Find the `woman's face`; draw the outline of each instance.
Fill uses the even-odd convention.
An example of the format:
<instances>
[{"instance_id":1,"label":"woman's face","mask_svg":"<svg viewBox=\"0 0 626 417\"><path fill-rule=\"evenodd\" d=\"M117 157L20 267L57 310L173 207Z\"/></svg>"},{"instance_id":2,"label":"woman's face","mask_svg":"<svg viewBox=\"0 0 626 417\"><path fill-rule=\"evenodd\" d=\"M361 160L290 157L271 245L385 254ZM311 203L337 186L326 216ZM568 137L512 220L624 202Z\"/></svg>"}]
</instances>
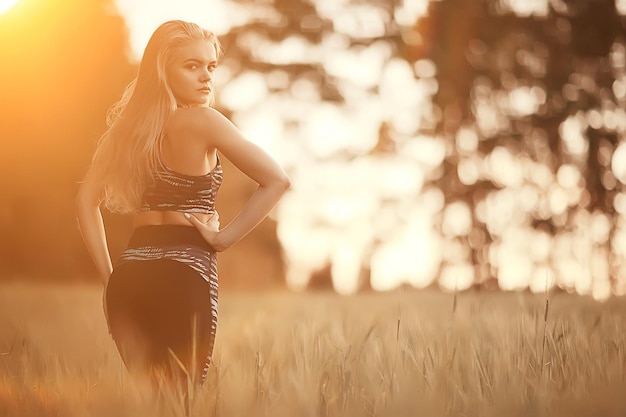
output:
<instances>
[{"instance_id":1,"label":"woman's face","mask_svg":"<svg viewBox=\"0 0 626 417\"><path fill-rule=\"evenodd\" d=\"M190 41L180 46L176 47L172 51L172 58L166 70L169 85L179 106L198 106L205 105L209 100L213 86L212 81L213 77L213 73L217 66L217 56L215 48L209 41Z\"/></svg>"}]
</instances>

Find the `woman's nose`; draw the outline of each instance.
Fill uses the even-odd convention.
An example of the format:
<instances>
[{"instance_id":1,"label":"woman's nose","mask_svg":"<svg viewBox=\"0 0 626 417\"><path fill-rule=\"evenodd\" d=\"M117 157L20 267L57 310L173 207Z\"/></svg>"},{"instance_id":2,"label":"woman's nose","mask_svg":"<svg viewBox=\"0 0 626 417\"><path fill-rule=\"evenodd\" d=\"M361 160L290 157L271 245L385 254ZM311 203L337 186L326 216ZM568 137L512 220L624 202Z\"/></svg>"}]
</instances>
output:
<instances>
[{"instance_id":1,"label":"woman's nose","mask_svg":"<svg viewBox=\"0 0 626 417\"><path fill-rule=\"evenodd\" d=\"M210 70L206 69L202 72L201 79L203 82L212 80L212 73Z\"/></svg>"}]
</instances>

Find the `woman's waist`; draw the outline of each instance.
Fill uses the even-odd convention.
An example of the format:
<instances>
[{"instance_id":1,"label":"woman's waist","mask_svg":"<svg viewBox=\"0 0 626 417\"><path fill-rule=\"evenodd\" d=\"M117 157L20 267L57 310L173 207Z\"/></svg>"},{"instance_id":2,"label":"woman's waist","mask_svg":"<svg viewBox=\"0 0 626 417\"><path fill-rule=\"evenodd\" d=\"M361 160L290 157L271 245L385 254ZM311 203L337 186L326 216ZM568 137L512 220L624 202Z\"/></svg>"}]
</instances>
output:
<instances>
[{"instance_id":1,"label":"woman's waist","mask_svg":"<svg viewBox=\"0 0 626 417\"><path fill-rule=\"evenodd\" d=\"M185 217L185 213L177 211L168 211L150 210L148 211L141 211L135 214L133 221L133 226L136 228L144 226L176 225L183 226L192 226L190 222ZM206 223L213 215L213 213L195 212L190 214L194 215L199 220Z\"/></svg>"},{"instance_id":2,"label":"woman's waist","mask_svg":"<svg viewBox=\"0 0 626 417\"><path fill-rule=\"evenodd\" d=\"M185 219L187 225L179 224L145 224L135 225L126 249L149 248L156 248L166 250L174 250L194 247L204 251L211 251L210 246L202 237L198 230Z\"/></svg>"}]
</instances>

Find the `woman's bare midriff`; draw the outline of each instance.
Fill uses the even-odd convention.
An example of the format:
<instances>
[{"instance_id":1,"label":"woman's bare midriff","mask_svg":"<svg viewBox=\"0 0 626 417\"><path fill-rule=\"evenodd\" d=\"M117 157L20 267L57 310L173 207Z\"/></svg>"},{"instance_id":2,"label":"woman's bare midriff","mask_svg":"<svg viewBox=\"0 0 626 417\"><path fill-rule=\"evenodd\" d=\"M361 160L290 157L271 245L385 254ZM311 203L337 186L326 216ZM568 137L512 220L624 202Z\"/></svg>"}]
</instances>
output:
<instances>
[{"instance_id":1,"label":"woman's bare midriff","mask_svg":"<svg viewBox=\"0 0 626 417\"><path fill-rule=\"evenodd\" d=\"M151 225L180 225L194 227L185 217L183 212L169 211L144 211L135 215L133 221L133 226L136 227ZM211 218L211 214L197 213L192 213L199 221L206 222Z\"/></svg>"}]
</instances>

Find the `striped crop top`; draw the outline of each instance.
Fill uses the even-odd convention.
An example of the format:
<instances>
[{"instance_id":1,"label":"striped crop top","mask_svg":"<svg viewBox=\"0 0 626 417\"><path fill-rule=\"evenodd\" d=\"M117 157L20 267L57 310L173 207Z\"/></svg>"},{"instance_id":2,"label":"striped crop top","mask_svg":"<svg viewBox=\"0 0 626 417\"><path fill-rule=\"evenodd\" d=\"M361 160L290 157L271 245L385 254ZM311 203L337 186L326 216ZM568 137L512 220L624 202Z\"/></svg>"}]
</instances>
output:
<instances>
[{"instance_id":1,"label":"striped crop top","mask_svg":"<svg viewBox=\"0 0 626 417\"><path fill-rule=\"evenodd\" d=\"M217 192L221 185L223 176L223 170L218 156L217 163L214 169L207 174L199 176L186 175L167 168L158 173L155 180L144 192L140 211L175 211L187 213L202 213L209 214L215 212L215 201Z\"/></svg>"}]
</instances>

